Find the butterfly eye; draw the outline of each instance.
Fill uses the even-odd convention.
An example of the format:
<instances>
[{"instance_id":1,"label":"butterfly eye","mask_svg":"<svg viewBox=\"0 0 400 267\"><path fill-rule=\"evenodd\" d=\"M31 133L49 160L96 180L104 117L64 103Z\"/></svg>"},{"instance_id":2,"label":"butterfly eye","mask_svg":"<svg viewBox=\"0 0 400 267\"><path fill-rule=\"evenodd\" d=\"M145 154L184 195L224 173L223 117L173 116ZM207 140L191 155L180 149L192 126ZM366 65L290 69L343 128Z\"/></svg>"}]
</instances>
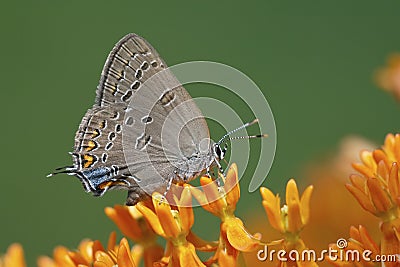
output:
<instances>
[{"instance_id":1,"label":"butterfly eye","mask_svg":"<svg viewBox=\"0 0 400 267\"><path fill-rule=\"evenodd\" d=\"M222 150L219 144L215 144L214 149L214 153L216 157L218 160L222 160L224 157L224 155L226 150L225 146L224 149L223 148Z\"/></svg>"}]
</instances>

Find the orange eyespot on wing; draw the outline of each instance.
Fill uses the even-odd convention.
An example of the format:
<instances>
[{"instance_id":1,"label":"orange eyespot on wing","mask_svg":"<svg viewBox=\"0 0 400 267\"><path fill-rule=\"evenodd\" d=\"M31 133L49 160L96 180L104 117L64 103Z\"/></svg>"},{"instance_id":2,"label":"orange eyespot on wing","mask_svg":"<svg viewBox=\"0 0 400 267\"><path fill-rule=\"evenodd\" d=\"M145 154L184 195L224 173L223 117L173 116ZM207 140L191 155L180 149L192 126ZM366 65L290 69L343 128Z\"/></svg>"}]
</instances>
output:
<instances>
[{"instance_id":1,"label":"orange eyespot on wing","mask_svg":"<svg viewBox=\"0 0 400 267\"><path fill-rule=\"evenodd\" d=\"M109 181L105 182L99 185L99 188L103 190L104 189L108 188L109 187L113 184L113 181Z\"/></svg>"},{"instance_id":2,"label":"orange eyespot on wing","mask_svg":"<svg viewBox=\"0 0 400 267\"><path fill-rule=\"evenodd\" d=\"M92 133L92 136L91 136L93 139L99 136L100 135L100 131L98 129L94 129Z\"/></svg>"},{"instance_id":3,"label":"orange eyespot on wing","mask_svg":"<svg viewBox=\"0 0 400 267\"><path fill-rule=\"evenodd\" d=\"M96 148L97 148L97 146L96 142L95 142L91 140L89 140L85 148L85 151L89 152L90 151L91 151Z\"/></svg>"},{"instance_id":4,"label":"orange eyespot on wing","mask_svg":"<svg viewBox=\"0 0 400 267\"><path fill-rule=\"evenodd\" d=\"M105 182L99 185L99 188L103 190L112 186L122 185L126 185L127 184L122 181L108 181L106 182Z\"/></svg>"},{"instance_id":5,"label":"orange eyespot on wing","mask_svg":"<svg viewBox=\"0 0 400 267\"><path fill-rule=\"evenodd\" d=\"M95 162L96 160L94 156L88 154L84 154L86 155L83 155L83 166L84 168L88 168L92 166Z\"/></svg>"}]
</instances>

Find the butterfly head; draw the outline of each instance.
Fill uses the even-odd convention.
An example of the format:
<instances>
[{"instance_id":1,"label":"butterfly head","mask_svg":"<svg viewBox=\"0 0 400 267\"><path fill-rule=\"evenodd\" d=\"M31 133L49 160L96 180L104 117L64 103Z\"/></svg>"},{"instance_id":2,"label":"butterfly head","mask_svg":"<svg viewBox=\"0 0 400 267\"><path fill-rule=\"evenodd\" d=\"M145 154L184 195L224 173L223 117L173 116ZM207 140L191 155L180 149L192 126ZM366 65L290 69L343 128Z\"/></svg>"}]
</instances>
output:
<instances>
[{"instance_id":1,"label":"butterfly head","mask_svg":"<svg viewBox=\"0 0 400 267\"><path fill-rule=\"evenodd\" d=\"M225 158L224 157L226 153L228 147L226 142L222 148L220 143L215 143L213 146L213 153L215 158L219 161L220 161Z\"/></svg>"},{"instance_id":2,"label":"butterfly head","mask_svg":"<svg viewBox=\"0 0 400 267\"><path fill-rule=\"evenodd\" d=\"M250 126L256 123L258 123L258 119L253 120L253 121L246 123L239 127L235 129L230 131L223 136L222 137L218 142L214 143L212 148L214 157L217 161L223 160L226 153L228 147L226 141L228 140L232 141L233 140L241 139L260 138L267 137L267 135L265 134L253 135L245 136L231 137L231 133L232 134L242 129ZM222 143L224 143L223 147Z\"/></svg>"}]
</instances>

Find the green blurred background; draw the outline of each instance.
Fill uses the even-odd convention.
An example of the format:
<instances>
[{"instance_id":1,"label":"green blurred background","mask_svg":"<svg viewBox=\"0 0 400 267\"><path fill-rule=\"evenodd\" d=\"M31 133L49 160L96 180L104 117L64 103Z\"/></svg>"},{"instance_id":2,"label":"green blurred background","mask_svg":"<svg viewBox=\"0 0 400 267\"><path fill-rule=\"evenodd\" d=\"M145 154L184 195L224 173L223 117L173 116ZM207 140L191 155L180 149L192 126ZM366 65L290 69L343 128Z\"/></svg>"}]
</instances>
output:
<instances>
[{"instance_id":1,"label":"green blurred background","mask_svg":"<svg viewBox=\"0 0 400 267\"><path fill-rule=\"evenodd\" d=\"M301 178L300 169L308 162L336 146L343 136L359 134L381 144L386 133L398 131L399 108L391 96L377 89L372 80L374 71L384 64L388 54L400 50L399 15L400 1L297 1L263 1L234 3L230 1L203 1L194 3L171 1L75 1L4 1L0 10L1 40L0 44L1 64L1 125L0 251L4 252L11 242L23 243L28 261L32 266L38 255L50 255L54 246L61 244L73 249L84 237L105 241L110 231L117 229L103 212L104 207L124 202L125 192L111 192L102 198L95 198L85 193L78 179L64 175L49 179L44 177L56 167L69 164L74 135L82 116L93 103L97 84L104 61L114 43L127 33L134 32L146 38L158 51L169 65L194 60L209 60L227 64L242 71L257 83L270 103L276 120L278 143L275 161L265 185L279 192L289 177ZM250 216L249 207L256 212L262 210L258 191L251 194L246 192L248 182L243 181L242 195L237 214L245 219ZM196 219L195 230L200 236L216 238L219 229L216 219L200 211ZM189 88L192 95L206 95L213 90L196 91L197 87Z\"/></svg>"}]
</instances>

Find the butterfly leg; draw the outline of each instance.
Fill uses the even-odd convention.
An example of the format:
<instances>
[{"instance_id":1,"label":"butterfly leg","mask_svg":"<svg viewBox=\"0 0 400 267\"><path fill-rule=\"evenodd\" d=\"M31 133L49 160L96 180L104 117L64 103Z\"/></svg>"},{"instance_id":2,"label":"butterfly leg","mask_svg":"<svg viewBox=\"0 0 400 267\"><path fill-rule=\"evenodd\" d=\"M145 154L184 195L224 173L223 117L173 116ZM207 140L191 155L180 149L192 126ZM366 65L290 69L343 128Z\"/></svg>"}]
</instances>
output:
<instances>
[{"instance_id":1,"label":"butterfly leg","mask_svg":"<svg viewBox=\"0 0 400 267\"><path fill-rule=\"evenodd\" d=\"M207 167L206 172L206 174L204 174L208 177L211 177L210 168L211 167Z\"/></svg>"},{"instance_id":2,"label":"butterfly leg","mask_svg":"<svg viewBox=\"0 0 400 267\"><path fill-rule=\"evenodd\" d=\"M136 205L139 201L142 201L147 199L151 197L138 187L132 187L132 188L128 190L128 193L126 201L126 205L128 206L132 206Z\"/></svg>"},{"instance_id":3,"label":"butterfly leg","mask_svg":"<svg viewBox=\"0 0 400 267\"><path fill-rule=\"evenodd\" d=\"M219 170L219 174L220 172L225 178L225 172L222 167L218 160L215 161L217 166ZM216 182L217 182L217 186L220 187L221 185L221 183L219 177L217 177Z\"/></svg>"},{"instance_id":4,"label":"butterfly leg","mask_svg":"<svg viewBox=\"0 0 400 267\"><path fill-rule=\"evenodd\" d=\"M164 196L165 198L170 189L172 185L173 179L173 177L170 177L168 181L166 189L164 193Z\"/></svg>"}]
</instances>

